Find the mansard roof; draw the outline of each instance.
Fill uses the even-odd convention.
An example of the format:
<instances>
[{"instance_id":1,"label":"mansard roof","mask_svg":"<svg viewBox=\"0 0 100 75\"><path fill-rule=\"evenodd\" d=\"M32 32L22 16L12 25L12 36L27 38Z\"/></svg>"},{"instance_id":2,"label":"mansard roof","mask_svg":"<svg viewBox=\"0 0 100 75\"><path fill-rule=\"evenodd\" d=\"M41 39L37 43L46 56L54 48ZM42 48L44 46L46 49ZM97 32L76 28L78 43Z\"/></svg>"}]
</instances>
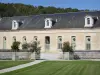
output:
<instances>
[{"instance_id":1,"label":"mansard roof","mask_svg":"<svg viewBox=\"0 0 100 75\"><path fill-rule=\"evenodd\" d=\"M85 23L85 16L89 15L90 16L97 17L98 19L95 23L92 28L96 28L100 27L100 11L97 11L93 12L72 12L66 13L52 14L43 14L37 15L25 16L21 16L7 17L3 17L0 21L0 30L11 30L12 28L12 21L15 20L19 22L23 21L23 25L22 23L18 29L19 30L31 30L42 29L46 29L44 28L45 24L45 19L47 18L51 18L55 21L56 21L50 29L58 29L73 28L86 28L84 27Z\"/></svg>"}]
</instances>

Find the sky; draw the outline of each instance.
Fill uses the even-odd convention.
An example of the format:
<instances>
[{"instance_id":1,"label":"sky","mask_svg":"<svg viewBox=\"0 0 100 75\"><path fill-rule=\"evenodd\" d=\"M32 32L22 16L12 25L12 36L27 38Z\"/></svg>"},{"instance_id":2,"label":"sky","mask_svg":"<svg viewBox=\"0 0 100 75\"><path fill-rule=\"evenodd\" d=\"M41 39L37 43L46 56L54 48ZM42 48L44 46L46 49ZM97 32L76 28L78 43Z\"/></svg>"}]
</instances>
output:
<instances>
[{"instance_id":1,"label":"sky","mask_svg":"<svg viewBox=\"0 0 100 75\"><path fill-rule=\"evenodd\" d=\"M68 7L82 9L96 10L100 10L100 0L0 0L0 2L7 3L19 3L28 4L36 6L42 5L43 6L51 6L64 8L68 8Z\"/></svg>"}]
</instances>

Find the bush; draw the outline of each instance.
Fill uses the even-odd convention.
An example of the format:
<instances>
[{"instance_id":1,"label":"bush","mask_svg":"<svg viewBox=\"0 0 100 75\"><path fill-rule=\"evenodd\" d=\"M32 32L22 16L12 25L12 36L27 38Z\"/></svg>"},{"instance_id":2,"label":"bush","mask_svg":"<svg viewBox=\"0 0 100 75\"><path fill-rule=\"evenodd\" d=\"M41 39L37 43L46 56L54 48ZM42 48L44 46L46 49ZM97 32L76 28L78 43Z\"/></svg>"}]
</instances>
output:
<instances>
[{"instance_id":1,"label":"bush","mask_svg":"<svg viewBox=\"0 0 100 75\"><path fill-rule=\"evenodd\" d=\"M28 43L24 43L23 45L22 43L22 49L28 50L29 44Z\"/></svg>"},{"instance_id":2,"label":"bush","mask_svg":"<svg viewBox=\"0 0 100 75\"><path fill-rule=\"evenodd\" d=\"M36 41L33 41L33 42L29 44L30 48L31 53L32 52L36 52L38 55L40 53L41 47L39 47L40 42Z\"/></svg>"},{"instance_id":3,"label":"bush","mask_svg":"<svg viewBox=\"0 0 100 75\"><path fill-rule=\"evenodd\" d=\"M14 51L19 51L20 42L18 41L16 41L12 43L11 49Z\"/></svg>"},{"instance_id":4,"label":"bush","mask_svg":"<svg viewBox=\"0 0 100 75\"><path fill-rule=\"evenodd\" d=\"M69 42L64 42L63 44L62 51L65 52L73 52L73 51L72 47L71 47Z\"/></svg>"}]
</instances>

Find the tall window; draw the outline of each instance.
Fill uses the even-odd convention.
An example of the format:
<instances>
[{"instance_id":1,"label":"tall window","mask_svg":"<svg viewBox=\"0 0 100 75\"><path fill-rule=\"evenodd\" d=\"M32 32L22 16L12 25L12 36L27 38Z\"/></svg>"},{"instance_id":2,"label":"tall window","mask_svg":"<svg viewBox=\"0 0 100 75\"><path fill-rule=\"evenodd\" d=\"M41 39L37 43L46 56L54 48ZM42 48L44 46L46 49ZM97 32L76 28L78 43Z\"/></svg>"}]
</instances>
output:
<instances>
[{"instance_id":1,"label":"tall window","mask_svg":"<svg viewBox=\"0 0 100 75\"><path fill-rule=\"evenodd\" d=\"M38 39L38 37L36 36L34 36L34 41L37 41Z\"/></svg>"},{"instance_id":2,"label":"tall window","mask_svg":"<svg viewBox=\"0 0 100 75\"><path fill-rule=\"evenodd\" d=\"M3 49L6 49L6 40L7 40L5 36L3 38Z\"/></svg>"},{"instance_id":3,"label":"tall window","mask_svg":"<svg viewBox=\"0 0 100 75\"><path fill-rule=\"evenodd\" d=\"M16 36L13 36L13 42L17 41L16 40Z\"/></svg>"},{"instance_id":4,"label":"tall window","mask_svg":"<svg viewBox=\"0 0 100 75\"><path fill-rule=\"evenodd\" d=\"M58 49L62 49L62 36L58 36Z\"/></svg>"},{"instance_id":5,"label":"tall window","mask_svg":"<svg viewBox=\"0 0 100 75\"><path fill-rule=\"evenodd\" d=\"M50 49L50 38L51 37L47 36L45 38L45 49L48 50Z\"/></svg>"},{"instance_id":6,"label":"tall window","mask_svg":"<svg viewBox=\"0 0 100 75\"><path fill-rule=\"evenodd\" d=\"M23 36L23 43L24 43L28 42L26 40L26 36Z\"/></svg>"},{"instance_id":7,"label":"tall window","mask_svg":"<svg viewBox=\"0 0 100 75\"><path fill-rule=\"evenodd\" d=\"M87 18L87 24L90 24L90 18Z\"/></svg>"},{"instance_id":8,"label":"tall window","mask_svg":"<svg viewBox=\"0 0 100 75\"><path fill-rule=\"evenodd\" d=\"M49 20L47 20L47 26L49 26Z\"/></svg>"},{"instance_id":9,"label":"tall window","mask_svg":"<svg viewBox=\"0 0 100 75\"><path fill-rule=\"evenodd\" d=\"M86 36L86 50L91 50L91 37L90 36Z\"/></svg>"},{"instance_id":10,"label":"tall window","mask_svg":"<svg viewBox=\"0 0 100 75\"><path fill-rule=\"evenodd\" d=\"M75 50L76 44L76 36L71 36L71 45L73 50Z\"/></svg>"}]
</instances>

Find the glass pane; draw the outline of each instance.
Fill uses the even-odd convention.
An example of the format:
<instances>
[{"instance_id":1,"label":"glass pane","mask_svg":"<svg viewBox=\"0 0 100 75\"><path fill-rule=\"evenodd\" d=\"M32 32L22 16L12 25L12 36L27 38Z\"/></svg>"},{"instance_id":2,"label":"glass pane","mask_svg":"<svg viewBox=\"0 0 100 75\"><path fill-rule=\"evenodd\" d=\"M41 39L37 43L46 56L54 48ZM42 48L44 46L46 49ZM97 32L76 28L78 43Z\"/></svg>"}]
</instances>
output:
<instances>
[{"instance_id":1,"label":"glass pane","mask_svg":"<svg viewBox=\"0 0 100 75\"><path fill-rule=\"evenodd\" d=\"M86 44L86 50L90 50L91 48L91 44Z\"/></svg>"},{"instance_id":2,"label":"glass pane","mask_svg":"<svg viewBox=\"0 0 100 75\"><path fill-rule=\"evenodd\" d=\"M47 20L47 26L49 26L49 20Z\"/></svg>"},{"instance_id":3,"label":"glass pane","mask_svg":"<svg viewBox=\"0 0 100 75\"><path fill-rule=\"evenodd\" d=\"M90 18L87 18L87 24L90 24Z\"/></svg>"},{"instance_id":4,"label":"glass pane","mask_svg":"<svg viewBox=\"0 0 100 75\"><path fill-rule=\"evenodd\" d=\"M62 49L62 43L58 43L58 49Z\"/></svg>"},{"instance_id":5,"label":"glass pane","mask_svg":"<svg viewBox=\"0 0 100 75\"><path fill-rule=\"evenodd\" d=\"M3 37L3 49L6 49L6 37Z\"/></svg>"}]
</instances>

